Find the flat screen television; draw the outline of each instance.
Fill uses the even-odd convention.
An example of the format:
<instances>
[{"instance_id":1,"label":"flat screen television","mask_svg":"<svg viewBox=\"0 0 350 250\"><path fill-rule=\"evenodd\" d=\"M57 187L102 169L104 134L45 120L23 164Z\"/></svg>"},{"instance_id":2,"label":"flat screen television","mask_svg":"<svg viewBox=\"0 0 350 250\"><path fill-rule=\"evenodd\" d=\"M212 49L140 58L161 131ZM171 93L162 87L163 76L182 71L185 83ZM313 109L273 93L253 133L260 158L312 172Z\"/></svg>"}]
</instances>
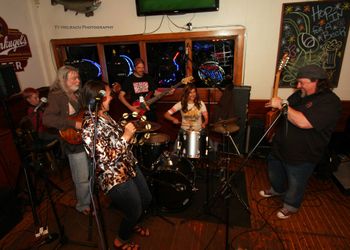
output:
<instances>
[{"instance_id":1,"label":"flat screen television","mask_svg":"<svg viewBox=\"0 0 350 250\"><path fill-rule=\"evenodd\" d=\"M189 13L199 12L214 11L219 11L219 0L135 0L136 2L137 16L160 15L169 15Z\"/></svg>"}]
</instances>

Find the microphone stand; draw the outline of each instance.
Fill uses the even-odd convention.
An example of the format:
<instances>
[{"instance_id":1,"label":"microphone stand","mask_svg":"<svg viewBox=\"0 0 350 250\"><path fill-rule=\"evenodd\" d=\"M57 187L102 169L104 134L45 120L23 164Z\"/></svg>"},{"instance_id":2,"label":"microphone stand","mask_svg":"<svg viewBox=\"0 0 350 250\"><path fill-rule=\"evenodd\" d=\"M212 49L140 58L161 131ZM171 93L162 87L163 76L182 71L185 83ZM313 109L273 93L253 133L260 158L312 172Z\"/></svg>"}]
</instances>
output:
<instances>
[{"instance_id":1,"label":"microphone stand","mask_svg":"<svg viewBox=\"0 0 350 250\"><path fill-rule=\"evenodd\" d=\"M233 179L237 174L235 173L241 172L241 171L245 166L248 161L249 160L256 149L260 144L279 119L281 116L283 112L279 112L279 113L268 129L265 132L251 151L250 151L245 159L238 168L238 170L234 173L229 176L228 175L227 181L222 184L215 192L210 201L207 205L207 209L214 205L216 200L220 197L220 195L224 197L226 200L226 221L225 244L225 249L228 250L229 248L229 239L228 235L229 227L229 203L228 199L230 198L230 193L234 194L235 196L240 202L245 209L250 213L250 211L248 205L242 200L237 191L238 190L232 189L230 184L233 180ZM229 194L225 194L229 191L230 192Z\"/></svg>"},{"instance_id":2,"label":"microphone stand","mask_svg":"<svg viewBox=\"0 0 350 250\"><path fill-rule=\"evenodd\" d=\"M89 188L91 200L92 204L93 212L95 215L95 219L99 236L100 242L100 246L102 250L107 250L108 248L108 244L105 235L105 230L103 226L102 228L102 225L104 221L102 215L102 213L97 213L101 211L101 206L99 198L98 189L96 192L95 189L95 182L96 158L96 152L97 130L99 116L98 118L98 111L99 103L100 102L96 101L95 110L94 131L93 141L92 154L92 166L90 178ZM97 210L94 198L94 192L97 197L97 200L98 210ZM89 112L92 119L93 119L93 117L91 113L90 106L89 107ZM101 216L101 221L100 219Z\"/></svg>"},{"instance_id":3,"label":"microphone stand","mask_svg":"<svg viewBox=\"0 0 350 250\"><path fill-rule=\"evenodd\" d=\"M10 129L12 134L17 151L18 151L22 166L26 183L26 186L29 197L33 219L35 227L37 227L41 224L40 219L37 213L36 207L37 199L36 195L33 191L33 185L30 177L28 171L29 171L30 153L23 148L23 144L20 140L19 135L15 131L15 126L13 121L12 116L9 110L6 97L1 100L2 107ZM39 176L43 179L45 183L45 187L51 204L51 206L53 202L50 195L49 183L55 187L61 192L63 191L56 186L49 180L47 176L43 176L42 172ZM40 242L39 245L40 246L51 243L58 238L58 233L48 233L47 237Z\"/></svg>"}]
</instances>

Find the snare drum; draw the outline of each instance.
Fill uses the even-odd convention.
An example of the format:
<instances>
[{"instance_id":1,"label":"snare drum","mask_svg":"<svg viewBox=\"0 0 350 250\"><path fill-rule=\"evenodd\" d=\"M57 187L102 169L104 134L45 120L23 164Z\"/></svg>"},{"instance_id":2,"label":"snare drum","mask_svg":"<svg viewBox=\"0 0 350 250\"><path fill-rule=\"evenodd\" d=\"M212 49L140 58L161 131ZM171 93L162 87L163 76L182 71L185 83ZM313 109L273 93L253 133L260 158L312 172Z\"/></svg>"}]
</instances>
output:
<instances>
[{"instance_id":1,"label":"snare drum","mask_svg":"<svg viewBox=\"0 0 350 250\"><path fill-rule=\"evenodd\" d=\"M142 166L148 170L154 170L155 165L158 159L168 144L170 138L168 135L161 133L151 133L149 139L145 140L143 145L141 147L140 145Z\"/></svg>"}]
</instances>

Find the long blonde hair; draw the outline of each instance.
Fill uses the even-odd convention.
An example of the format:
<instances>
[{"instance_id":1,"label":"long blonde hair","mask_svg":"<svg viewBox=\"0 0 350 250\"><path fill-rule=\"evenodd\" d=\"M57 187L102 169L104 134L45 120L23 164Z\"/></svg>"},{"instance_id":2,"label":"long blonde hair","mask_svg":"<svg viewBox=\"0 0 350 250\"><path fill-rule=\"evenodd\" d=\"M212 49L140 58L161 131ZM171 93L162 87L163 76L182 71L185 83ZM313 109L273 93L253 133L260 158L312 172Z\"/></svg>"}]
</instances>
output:
<instances>
[{"instance_id":1,"label":"long blonde hair","mask_svg":"<svg viewBox=\"0 0 350 250\"><path fill-rule=\"evenodd\" d=\"M65 66L62 66L58 69L56 78L52 85L50 89L52 92L61 90L65 92L66 93L68 93L68 90L66 84L68 78L68 74L71 72L75 72L79 73L78 69L74 67L67 65L63 65Z\"/></svg>"}]
</instances>

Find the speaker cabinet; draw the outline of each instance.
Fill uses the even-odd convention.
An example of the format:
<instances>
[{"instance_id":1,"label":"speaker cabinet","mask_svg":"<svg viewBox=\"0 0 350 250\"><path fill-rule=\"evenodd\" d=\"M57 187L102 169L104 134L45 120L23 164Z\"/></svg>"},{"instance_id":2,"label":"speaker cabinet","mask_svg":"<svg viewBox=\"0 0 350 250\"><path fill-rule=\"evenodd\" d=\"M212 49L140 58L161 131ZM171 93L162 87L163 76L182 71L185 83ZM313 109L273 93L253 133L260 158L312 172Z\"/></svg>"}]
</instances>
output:
<instances>
[{"instance_id":1,"label":"speaker cabinet","mask_svg":"<svg viewBox=\"0 0 350 250\"><path fill-rule=\"evenodd\" d=\"M245 152L245 140L247 124L247 119L248 107L250 96L251 86L231 86L226 87L217 107L215 111L215 120L224 119L222 120L229 119L235 117L237 118L236 123L240 128L239 131L232 134L231 135L238 148L241 154ZM228 151L231 153L237 153L229 139L227 143Z\"/></svg>"},{"instance_id":2,"label":"speaker cabinet","mask_svg":"<svg viewBox=\"0 0 350 250\"><path fill-rule=\"evenodd\" d=\"M1 98L5 98L10 96L21 91L20 88L15 71L12 65L8 64L6 65L0 65L0 96Z\"/></svg>"},{"instance_id":3,"label":"speaker cabinet","mask_svg":"<svg viewBox=\"0 0 350 250\"><path fill-rule=\"evenodd\" d=\"M333 173L333 179L342 192L347 195L350 195L350 162L348 159L347 161L341 162L337 169L338 170Z\"/></svg>"}]
</instances>

